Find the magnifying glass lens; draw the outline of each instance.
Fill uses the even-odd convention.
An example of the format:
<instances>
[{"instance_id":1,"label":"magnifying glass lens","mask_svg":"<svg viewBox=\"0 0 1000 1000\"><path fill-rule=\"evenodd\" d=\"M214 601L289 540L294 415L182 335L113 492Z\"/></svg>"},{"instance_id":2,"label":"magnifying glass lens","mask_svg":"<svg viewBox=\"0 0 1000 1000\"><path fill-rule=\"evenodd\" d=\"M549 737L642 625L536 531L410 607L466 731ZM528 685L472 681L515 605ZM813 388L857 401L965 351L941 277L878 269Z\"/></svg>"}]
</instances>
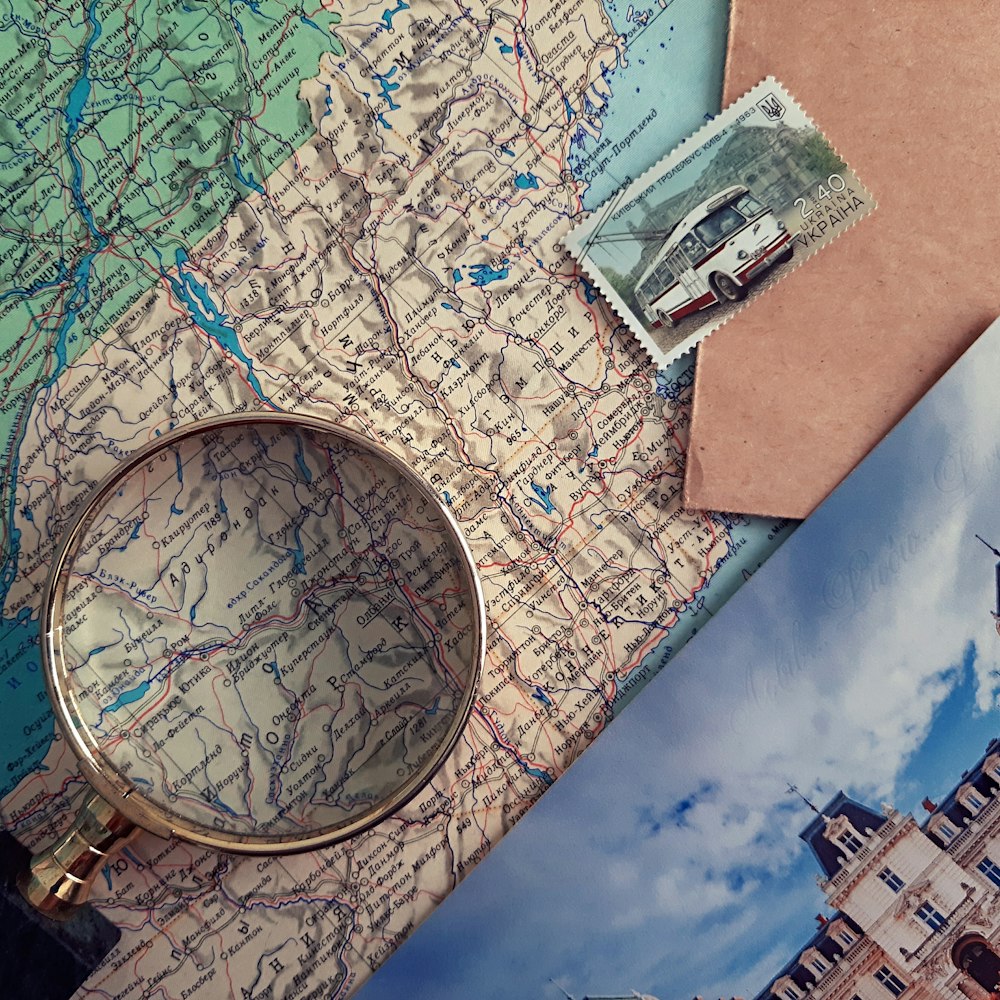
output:
<instances>
[{"instance_id":1,"label":"magnifying glass lens","mask_svg":"<svg viewBox=\"0 0 1000 1000\"><path fill-rule=\"evenodd\" d=\"M69 538L56 569L50 607L51 678L75 748L135 822L155 830L238 850L301 849L358 831L390 813L419 790L456 740L473 699L481 654L481 599L467 551L450 518L416 475L358 437L290 420L228 424L174 439L105 487Z\"/></svg>"}]
</instances>

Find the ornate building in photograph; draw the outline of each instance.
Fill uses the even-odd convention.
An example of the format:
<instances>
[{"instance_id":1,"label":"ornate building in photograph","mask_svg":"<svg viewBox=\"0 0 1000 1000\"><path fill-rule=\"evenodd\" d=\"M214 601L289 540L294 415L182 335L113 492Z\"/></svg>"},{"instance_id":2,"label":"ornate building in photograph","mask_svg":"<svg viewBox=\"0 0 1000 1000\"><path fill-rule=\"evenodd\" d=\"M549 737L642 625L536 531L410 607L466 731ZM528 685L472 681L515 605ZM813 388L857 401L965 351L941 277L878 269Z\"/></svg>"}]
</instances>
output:
<instances>
[{"instance_id":1,"label":"ornate building in photograph","mask_svg":"<svg viewBox=\"0 0 1000 1000\"><path fill-rule=\"evenodd\" d=\"M886 805L878 812L839 793L799 835L812 851L823 874L817 879L835 915L817 918L820 924L815 934L758 995L756 1000L891 1000L904 994L907 1000L959 998L1000 1000L1000 739L994 739L984 755L940 804L924 799L927 816L921 822Z\"/></svg>"}]
</instances>

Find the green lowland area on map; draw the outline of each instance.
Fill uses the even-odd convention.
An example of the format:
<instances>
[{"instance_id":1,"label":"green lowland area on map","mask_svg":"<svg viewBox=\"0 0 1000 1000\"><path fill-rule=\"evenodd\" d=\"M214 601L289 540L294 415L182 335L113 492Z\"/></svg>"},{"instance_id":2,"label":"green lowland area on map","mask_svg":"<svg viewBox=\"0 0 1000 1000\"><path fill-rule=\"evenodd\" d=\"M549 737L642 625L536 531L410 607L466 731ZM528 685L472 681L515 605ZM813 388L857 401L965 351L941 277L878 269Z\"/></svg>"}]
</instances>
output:
<instances>
[{"instance_id":1,"label":"green lowland area on map","mask_svg":"<svg viewBox=\"0 0 1000 1000\"><path fill-rule=\"evenodd\" d=\"M18 539L10 513L24 424L36 395L123 315L138 296L171 269L267 177L314 131L306 106L297 96L303 66L315 66L323 53L344 51L333 30L340 15L320 10L311 14L289 0L228 5L224 11L204 0L68 5L66 9L16 0L0 17L0 434L4 478L0 607L17 567ZM36 629L25 616L4 623L0 645L0 674L6 710L26 722L22 730L2 738L8 767L0 785L5 793L35 767L49 743L50 725L36 725L45 709L37 662ZM32 729L38 737L25 746L23 734Z\"/></svg>"}]
</instances>

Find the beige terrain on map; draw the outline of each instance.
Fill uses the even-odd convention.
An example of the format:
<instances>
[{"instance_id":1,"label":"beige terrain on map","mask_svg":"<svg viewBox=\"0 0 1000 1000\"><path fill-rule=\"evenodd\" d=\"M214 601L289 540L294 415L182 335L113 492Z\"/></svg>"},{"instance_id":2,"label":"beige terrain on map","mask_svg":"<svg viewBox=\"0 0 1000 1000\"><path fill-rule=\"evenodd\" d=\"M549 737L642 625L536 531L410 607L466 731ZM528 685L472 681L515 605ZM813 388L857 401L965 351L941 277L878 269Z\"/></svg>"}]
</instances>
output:
<instances>
[{"instance_id":1,"label":"beige terrain on map","mask_svg":"<svg viewBox=\"0 0 1000 1000\"><path fill-rule=\"evenodd\" d=\"M318 132L224 223L192 252L184 271L197 277L230 325L250 366L193 323L167 283L141 296L127 315L63 374L33 414L17 500L32 510L8 613L38 604L52 542L95 481L158 430L215 413L277 408L323 415L385 442L448 498L478 563L488 607L487 661L481 697L463 738L433 783L399 814L346 845L283 859L238 859L144 837L132 849L143 863L107 896L108 915L125 929L119 949L91 982L112 997L168 979L171 997L202 978L212 996L346 996L376 968L605 726L612 701L646 676L637 670L727 552L727 532L712 516L680 509L681 466L688 421L688 396L660 398L648 359L600 297L592 301L561 241L581 208L579 187L567 170L571 128L565 119L563 95L576 107L600 94L602 67L618 59L618 40L599 5L575 0L529 8L520 59L502 55L492 36L522 17L522 5L473 3L473 21L396 17L392 31L340 25L349 56L302 68L301 98L310 105ZM391 130L378 123L345 79L365 80L399 59L397 109L383 112ZM76 772L61 740L46 759L50 789ZM480 264L509 276L477 287L467 269ZM33 837L40 844L69 818L58 808ZM14 813L39 787L27 781L8 803ZM535 176L538 188L521 190L512 182L516 171Z\"/></svg>"}]
</instances>

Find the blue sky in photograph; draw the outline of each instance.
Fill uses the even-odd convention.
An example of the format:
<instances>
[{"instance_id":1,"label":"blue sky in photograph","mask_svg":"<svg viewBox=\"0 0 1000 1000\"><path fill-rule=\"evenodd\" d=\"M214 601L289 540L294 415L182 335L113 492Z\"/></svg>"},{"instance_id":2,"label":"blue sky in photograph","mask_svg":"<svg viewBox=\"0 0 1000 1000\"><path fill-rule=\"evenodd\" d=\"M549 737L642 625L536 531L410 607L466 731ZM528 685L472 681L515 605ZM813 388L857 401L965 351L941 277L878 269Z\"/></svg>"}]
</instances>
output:
<instances>
[{"instance_id":1,"label":"blue sky in photograph","mask_svg":"<svg viewBox=\"0 0 1000 1000\"><path fill-rule=\"evenodd\" d=\"M647 688L361 992L362 1000L474 998L478 1000L556 1000L563 995L647 993L662 1000L756 994L811 935L826 903L813 878L820 870L798 835L813 815L786 787L793 782L820 807L840 789L875 808L886 801L922 820L921 798L941 799L1000 731L997 705L1000 641L989 613L994 606L994 558L974 536L1000 539L1000 414L995 404L1000 375L999 325L984 336L897 428Z\"/></svg>"}]
</instances>

